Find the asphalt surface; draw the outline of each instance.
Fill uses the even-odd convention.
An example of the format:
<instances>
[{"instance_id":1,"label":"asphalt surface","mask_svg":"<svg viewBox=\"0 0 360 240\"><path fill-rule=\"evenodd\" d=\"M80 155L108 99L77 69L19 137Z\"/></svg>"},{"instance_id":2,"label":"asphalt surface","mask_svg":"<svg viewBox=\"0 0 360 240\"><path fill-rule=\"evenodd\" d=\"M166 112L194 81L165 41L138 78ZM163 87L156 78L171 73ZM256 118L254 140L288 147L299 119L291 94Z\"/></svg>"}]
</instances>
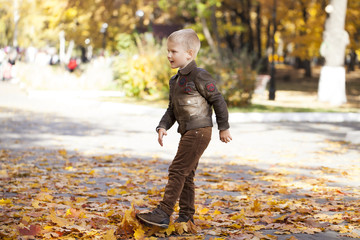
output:
<instances>
[{"instance_id":1,"label":"asphalt surface","mask_svg":"<svg viewBox=\"0 0 360 240\"><path fill-rule=\"evenodd\" d=\"M93 155L102 154L117 154L121 153L136 157L157 157L170 161L175 154L180 136L176 131L177 126L172 126L164 140L164 148L158 144L155 128L166 109L152 107L108 102L103 102L88 98L78 98L65 94L29 94L17 85L6 82L0 82L0 149L24 150L40 148L53 149L64 149ZM249 165L261 169L265 169L274 164L293 165L306 174L306 167L324 167L346 169L359 166L360 160L360 145L344 142L346 135L350 132L360 131L360 123L357 115L340 119L336 117L331 122L331 116L324 114L312 114L312 121L290 120L285 121L283 116L270 120L264 115L256 121L252 121L251 115L245 115L230 114L230 122L233 141L227 144L222 143L219 138L217 129L214 125L212 140L201 161L205 163L211 163L234 162ZM295 236L299 239L338 239L334 233L322 233L317 235ZM359 188L360 181L356 178L352 181L340 179L335 179L337 183Z\"/></svg>"},{"instance_id":2,"label":"asphalt surface","mask_svg":"<svg viewBox=\"0 0 360 240\"><path fill-rule=\"evenodd\" d=\"M81 99L59 94L54 96L48 95L30 96L16 84L0 82L0 115L2 121L10 120L6 125L2 124L1 133L1 146L9 148L25 147L37 147L76 149L80 151L92 153L117 153L122 152L141 156L155 155L162 158L171 160L176 151L180 135L176 131L176 124L169 131L164 140L164 148L158 144L155 128L166 109L119 103L103 102L92 99ZM335 119L332 123L327 115L325 123L323 122L325 114L317 114L317 119L313 119L312 122L290 121L254 121L246 118L246 114L240 119L236 113L230 115L231 133L234 141L227 144L220 142L216 124L213 129L212 141L203 156L204 161L212 161L216 162L227 161L241 161L241 159L253 159L261 163L300 162L331 167L340 167L345 164L355 164L360 158L360 152L356 144L348 144L348 150L340 154L318 154L328 151L334 143L345 141L347 133L360 131L360 122L342 121ZM19 139L22 144L17 144Z\"/></svg>"}]
</instances>

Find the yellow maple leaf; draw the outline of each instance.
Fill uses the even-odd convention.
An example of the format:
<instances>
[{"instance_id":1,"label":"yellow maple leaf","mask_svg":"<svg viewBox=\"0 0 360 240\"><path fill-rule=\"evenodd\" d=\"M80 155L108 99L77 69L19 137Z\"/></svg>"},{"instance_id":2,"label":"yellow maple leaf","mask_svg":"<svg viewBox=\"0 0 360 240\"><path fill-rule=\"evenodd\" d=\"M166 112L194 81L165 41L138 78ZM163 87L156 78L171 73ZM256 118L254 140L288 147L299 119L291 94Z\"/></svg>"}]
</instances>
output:
<instances>
[{"instance_id":1,"label":"yellow maple leaf","mask_svg":"<svg viewBox=\"0 0 360 240\"><path fill-rule=\"evenodd\" d=\"M66 157L67 155L67 151L65 149L62 149L58 150L58 152L61 156Z\"/></svg>"},{"instance_id":2,"label":"yellow maple leaf","mask_svg":"<svg viewBox=\"0 0 360 240\"><path fill-rule=\"evenodd\" d=\"M40 184L38 183L34 183L30 185L30 188L39 188Z\"/></svg>"},{"instance_id":3,"label":"yellow maple leaf","mask_svg":"<svg viewBox=\"0 0 360 240\"><path fill-rule=\"evenodd\" d=\"M197 233L200 229L199 227L192 223L192 221L189 221L187 222L188 232L193 234L197 234Z\"/></svg>"},{"instance_id":4,"label":"yellow maple leaf","mask_svg":"<svg viewBox=\"0 0 360 240\"><path fill-rule=\"evenodd\" d=\"M102 156L103 159L108 162L112 161L113 157L113 155L105 155L107 156Z\"/></svg>"},{"instance_id":5,"label":"yellow maple leaf","mask_svg":"<svg viewBox=\"0 0 360 240\"><path fill-rule=\"evenodd\" d=\"M50 215L49 217L51 221L61 227L66 226L74 225L73 224L73 222L70 222L63 218L57 217L55 212L54 210L50 210Z\"/></svg>"},{"instance_id":6,"label":"yellow maple leaf","mask_svg":"<svg viewBox=\"0 0 360 240\"><path fill-rule=\"evenodd\" d=\"M67 209L65 216L69 216L72 215L71 208Z\"/></svg>"},{"instance_id":7,"label":"yellow maple leaf","mask_svg":"<svg viewBox=\"0 0 360 240\"><path fill-rule=\"evenodd\" d=\"M140 227L136 229L134 233L134 238L137 240L141 240L145 238L145 233L143 229L141 228L143 227Z\"/></svg>"},{"instance_id":8,"label":"yellow maple leaf","mask_svg":"<svg viewBox=\"0 0 360 240\"><path fill-rule=\"evenodd\" d=\"M122 190L118 193L122 195L127 194L127 191L123 190Z\"/></svg>"},{"instance_id":9,"label":"yellow maple leaf","mask_svg":"<svg viewBox=\"0 0 360 240\"><path fill-rule=\"evenodd\" d=\"M117 194L117 189L111 188L113 189L109 189L107 192L107 195L112 196L118 195Z\"/></svg>"},{"instance_id":10,"label":"yellow maple leaf","mask_svg":"<svg viewBox=\"0 0 360 240\"><path fill-rule=\"evenodd\" d=\"M3 205L12 204L12 203L11 199L3 199L3 197L0 201L0 205Z\"/></svg>"},{"instance_id":11,"label":"yellow maple leaf","mask_svg":"<svg viewBox=\"0 0 360 240\"><path fill-rule=\"evenodd\" d=\"M36 196L37 200L41 201L50 202L52 201L54 197L51 195L44 192L40 192L37 196L37 198Z\"/></svg>"},{"instance_id":12,"label":"yellow maple leaf","mask_svg":"<svg viewBox=\"0 0 360 240\"><path fill-rule=\"evenodd\" d=\"M114 210L110 210L106 215L106 217L112 216L115 212Z\"/></svg>"},{"instance_id":13,"label":"yellow maple leaf","mask_svg":"<svg viewBox=\"0 0 360 240\"><path fill-rule=\"evenodd\" d=\"M209 209L208 208L204 208L200 210L199 213L199 214L204 215L208 213L209 211Z\"/></svg>"},{"instance_id":14,"label":"yellow maple leaf","mask_svg":"<svg viewBox=\"0 0 360 240\"><path fill-rule=\"evenodd\" d=\"M22 222L26 222L27 224L31 222L29 221L31 220L29 216L25 216L22 218Z\"/></svg>"},{"instance_id":15,"label":"yellow maple leaf","mask_svg":"<svg viewBox=\"0 0 360 240\"><path fill-rule=\"evenodd\" d=\"M253 207L250 209L255 212L259 212L261 209L261 204L258 200L257 198L254 202Z\"/></svg>"},{"instance_id":16,"label":"yellow maple leaf","mask_svg":"<svg viewBox=\"0 0 360 240\"><path fill-rule=\"evenodd\" d=\"M88 198L89 197L77 197L76 199L76 203L81 203L85 202Z\"/></svg>"},{"instance_id":17,"label":"yellow maple leaf","mask_svg":"<svg viewBox=\"0 0 360 240\"><path fill-rule=\"evenodd\" d=\"M49 230L52 230L53 228L53 226L47 226L49 225L45 226L44 225L43 230L47 230L45 231Z\"/></svg>"},{"instance_id":18,"label":"yellow maple leaf","mask_svg":"<svg viewBox=\"0 0 360 240\"><path fill-rule=\"evenodd\" d=\"M220 207L224 206L224 202L220 201L216 201L212 203L211 206L214 207Z\"/></svg>"},{"instance_id":19,"label":"yellow maple leaf","mask_svg":"<svg viewBox=\"0 0 360 240\"><path fill-rule=\"evenodd\" d=\"M39 208L40 207L39 204L40 202L37 200L33 200L32 202L32 206L35 208Z\"/></svg>"},{"instance_id":20,"label":"yellow maple leaf","mask_svg":"<svg viewBox=\"0 0 360 240\"><path fill-rule=\"evenodd\" d=\"M245 213L244 209L241 209L240 213L237 214L231 217L230 219L233 220L245 219Z\"/></svg>"},{"instance_id":21,"label":"yellow maple leaf","mask_svg":"<svg viewBox=\"0 0 360 240\"><path fill-rule=\"evenodd\" d=\"M9 176L7 172L7 170L0 170L0 177L3 178L8 178Z\"/></svg>"},{"instance_id":22,"label":"yellow maple leaf","mask_svg":"<svg viewBox=\"0 0 360 240\"><path fill-rule=\"evenodd\" d=\"M216 209L213 214L215 215L219 215L222 214L221 211L220 211L217 209Z\"/></svg>"},{"instance_id":23,"label":"yellow maple leaf","mask_svg":"<svg viewBox=\"0 0 360 240\"><path fill-rule=\"evenodd\" d=\"M286 240L297 240L297 238L293 236L291 236L291 237Z\"/></svg>"},{"instance_id":24,"label":"yellow maple leaf","mask_svg":"<svg viewBox=\"0 0 360 240\"><path fill-rule=\"evenodd\" d=\"M174 231L175 233L175 226L172 224L170 224L168 228L166 229L166 233L169 237Z\"/></svg>"},{"instance_id":25,"label":"yellow maple leaf","mask_svg":"<svg viewBox=\"0 0 360 240\"><path fill-rule=\"evenodd\" d=\"M116 231L113 229L109 229L103 237L105 237L102 239L107 240L115 240L117 239L114 233Z\"/></svg>"}]
</instances>

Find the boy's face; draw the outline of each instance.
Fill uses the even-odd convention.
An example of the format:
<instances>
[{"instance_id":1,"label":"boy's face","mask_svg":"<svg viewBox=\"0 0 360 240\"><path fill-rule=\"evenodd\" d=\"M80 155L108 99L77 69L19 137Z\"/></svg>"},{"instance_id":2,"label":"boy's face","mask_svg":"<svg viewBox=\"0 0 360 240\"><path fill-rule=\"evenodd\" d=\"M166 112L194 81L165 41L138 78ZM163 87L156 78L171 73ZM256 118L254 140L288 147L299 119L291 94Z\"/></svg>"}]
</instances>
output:
<instances>
[{"instance_id":1,"label":"boy's face","mask_svg":"<svg viewBox=\"0 0 360 240\"><path fill-rule=\"evenodd\" d=\"M167 56L171 66L171 68L181 68L185 67L188 63L192 61L192 59L193 59L191 50L186 50L184 46L182 46L182 44L174 42L175 41L168 41L167 44L168 51L168 55Z\"/></svg>"}]
</instances>

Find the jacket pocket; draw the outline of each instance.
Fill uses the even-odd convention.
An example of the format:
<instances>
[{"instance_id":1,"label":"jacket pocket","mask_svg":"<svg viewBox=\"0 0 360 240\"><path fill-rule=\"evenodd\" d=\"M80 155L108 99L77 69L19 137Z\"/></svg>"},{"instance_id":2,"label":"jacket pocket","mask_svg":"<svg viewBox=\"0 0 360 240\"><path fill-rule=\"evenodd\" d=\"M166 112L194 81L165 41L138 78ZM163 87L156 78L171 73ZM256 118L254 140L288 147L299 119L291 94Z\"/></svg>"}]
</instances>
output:
<instances>
[{"instance_id":1,"label":"jacket pocket","mask_svg":"<svg viewBox=\"0 0 360 240\"><path fill-rule=\"evenodd\" d=\"M192 98L188 98L178 99L178 103L180 106L195 105L198 103L198 99L195 97L190 97Z\"/></svg>"},{"instance_id":2,"label":"jacket pocket","mask_svg":"<svg viewBox=\"0 0 360 240\"><path fill-rule=\"evenodd\" d=\"M197 114L198 110L198 98L196 97L186 97L188 98L184 98L178 99L177 104L178 102L178 108L179 118L182 119L189 119L189 117Z\"/></svg>"}]
</instances>

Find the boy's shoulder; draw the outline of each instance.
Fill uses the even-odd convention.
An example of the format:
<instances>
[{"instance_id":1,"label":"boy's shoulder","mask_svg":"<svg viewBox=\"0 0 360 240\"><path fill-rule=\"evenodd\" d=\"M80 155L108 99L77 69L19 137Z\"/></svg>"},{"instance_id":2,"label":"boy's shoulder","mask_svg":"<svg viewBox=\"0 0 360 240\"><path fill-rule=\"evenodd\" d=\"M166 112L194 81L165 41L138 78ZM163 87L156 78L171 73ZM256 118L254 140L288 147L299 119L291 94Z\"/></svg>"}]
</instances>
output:
<instances>
[{"instance_id":1,"label":"boy's shoulder","mask_svg":"<svg viewBox=\"0 0 360 240\"><path fill-rule=\"evenodd\" d=\"M176 81L176 80L178 76L178 74L176 74L172 76L169 81L170 83Z\"/></svg>"},{"instance_id":2,"label":"boy's shoulder","mask_svg":"<svg viewBox=\"0 0 360 240\"><path fill-rule=\"evenodd\" d=\"M195 70L194 73L196 81L213 80L213 79L210 73L206 70L202 68L196 68L196 72Z\"/></svg>"}]
</instances>

